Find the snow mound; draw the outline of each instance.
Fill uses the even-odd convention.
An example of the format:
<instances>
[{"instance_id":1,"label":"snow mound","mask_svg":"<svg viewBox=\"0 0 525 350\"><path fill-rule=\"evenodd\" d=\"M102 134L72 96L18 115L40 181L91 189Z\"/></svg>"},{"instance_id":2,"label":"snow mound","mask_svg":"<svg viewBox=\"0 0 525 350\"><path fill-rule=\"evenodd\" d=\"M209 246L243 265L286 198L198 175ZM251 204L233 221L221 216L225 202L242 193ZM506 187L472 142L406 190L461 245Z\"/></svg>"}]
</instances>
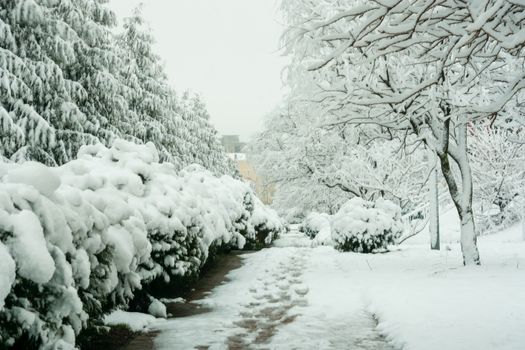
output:
<instances>
[{"instance_id":1,"label":"snow mound","mask_svg":"<svg viewBox=\"0 0 525 350\"><path fill-rule=\"evenodd\" d=\"M133 312L126 312L121 310L117 310L108 315L106 315L104 319L104 323L109 326L125 325L135 332L141 332L146 330L150 328L156 320L154 316L146 314Z\"/></svg>"},{"instance_id":2,"label":"snow mound","mask_svg":"<svg viewBox=\"0 0 525 350\"><path fill-rule=\"evenodd\" d=\"M23 210L18 213L10 216L8 223L12 226L13 238L7 241L8 246L14 258L18 263L18 274L22 277L39 284L48 283L51 279L55 270L55 266L53 258L47 248L42 228L38 219L35 214L30 211Z\"/></svg>"},{"instance_id":3,"label":"snow mound","mask_svg":"<svg viewBox=\"0 0 525 350\"><path fill-rule=\"evenodd\" d=\"M40 192L44 196L50 197L60 185L60 180L53 170L38 162L28 161L10 169L7 176L7 181L12 183L21 184L25 184L31 186Z\"/></svg>"},{"instance_id":4,"label":"snow mound","mask_svg":"<svg viewBox=\"0 0 525 350\"><path fill-rule=\"evenodd\" d=\"M152 298L151 302L148 308L148 313L153 316L159 318L167 318L167 314L166 307L162 302L154 298Z\"/></svg>"}]
</instances>

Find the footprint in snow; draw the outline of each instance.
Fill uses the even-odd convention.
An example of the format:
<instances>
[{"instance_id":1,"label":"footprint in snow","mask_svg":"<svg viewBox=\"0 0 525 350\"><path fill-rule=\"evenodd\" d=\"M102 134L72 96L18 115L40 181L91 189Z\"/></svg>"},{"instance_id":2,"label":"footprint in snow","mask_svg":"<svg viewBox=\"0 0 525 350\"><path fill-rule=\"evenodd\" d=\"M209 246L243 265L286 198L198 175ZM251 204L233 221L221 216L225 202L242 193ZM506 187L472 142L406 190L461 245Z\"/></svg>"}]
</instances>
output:
<instances>
[{"instance_id":1,"label":"footprint in snow","mask_svg":"<svg viewBox=\"0 0 525 350\"><path fill-rule=\"evenodd\" d=\"M295 291L298 295L303 296L305 296L309 291L309 287L306 285L301 285L296 287L295 286Z\"/></svg>"}]
</instances>

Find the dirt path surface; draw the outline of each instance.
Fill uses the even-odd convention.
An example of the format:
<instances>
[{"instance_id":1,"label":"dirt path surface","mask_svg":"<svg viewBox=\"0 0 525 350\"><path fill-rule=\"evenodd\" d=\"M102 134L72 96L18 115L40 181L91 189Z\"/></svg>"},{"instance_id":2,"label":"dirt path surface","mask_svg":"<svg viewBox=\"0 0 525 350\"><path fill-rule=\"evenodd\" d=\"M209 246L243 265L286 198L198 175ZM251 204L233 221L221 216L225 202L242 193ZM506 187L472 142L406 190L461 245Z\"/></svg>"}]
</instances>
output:
<instances>
[{"instance_id":1,"label":"dirt path surface","mask_svg":"<svg viewBox=\"0 0 525 350\"><path fill-rule=\"evenodd\" d=\"M188 317L205 313L211 311L211 308L204 307L198 303L194 303L194 301L202 299L218 286L229 281L226 275L231 271L238 268L242 265L241 252L235 251L230 254L219 257L215 264L204 272L204 273L196 284L194 288L186 292L181 296L186 302L166 303L167 311L170 318L175 318ZM158 335L159 331L153 331L147 333L131 335L129 342L121 347L116 347L115 350L155 350L154 340ZM249 252L243 252L243 254L249 254Z\"/></svg>"},{"instance_id":2,"label":"dirt path surface","mask_svg":"<svg viewBox=\"0 0 525 350\"><path fill-rule=\"evenodd\" d=\"M235 251L228 255L221 256L219 261L216 262L212 267L205 271L194 288L183 294L182 297L186 302L182 303L178 302L174 303L166 303L167 311L170 318L187 317L204 313L211 311L211 309L194 302L204 298L211 293L212 290L221 284L229 282L227 274L231 271L241 267L242 263L241 254L249 254L249 252L245 252Z\"/></svg>"},{"instance_id":3,"label":"dirt path surface","mask_svg":"<svg viewBox=\"0 0 525 350\"><path fill-rule=\"evenodd\" d=\"M158 333L159 332L150 332L148 333L138 334L132 338L128 344L121 348L123 350L155 350L154 340Z\"/></svg>"}]
</instances>

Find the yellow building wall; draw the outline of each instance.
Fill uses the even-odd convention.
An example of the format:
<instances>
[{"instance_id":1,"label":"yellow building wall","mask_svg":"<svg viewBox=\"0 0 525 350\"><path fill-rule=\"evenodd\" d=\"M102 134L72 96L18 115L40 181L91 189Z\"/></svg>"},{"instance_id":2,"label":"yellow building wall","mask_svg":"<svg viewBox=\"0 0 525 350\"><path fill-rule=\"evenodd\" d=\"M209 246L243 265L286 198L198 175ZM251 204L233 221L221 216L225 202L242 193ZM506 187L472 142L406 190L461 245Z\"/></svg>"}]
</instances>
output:
<instances>
[{"instance_id":1,"label":"yellow building wall","mask_svg":"<svg viewBox=\"0 0 525 350\"><path fill-rule=\"evenodd\" d=\"M268 205L272 203L272 198L274 191L274 186L265 182L263 178L259 177L256 172L254 167L246 160L236 160L237 167L241 176L244 180L249 181L254 184L256 193L263 203Z\"/></svg>"}]
</instances>

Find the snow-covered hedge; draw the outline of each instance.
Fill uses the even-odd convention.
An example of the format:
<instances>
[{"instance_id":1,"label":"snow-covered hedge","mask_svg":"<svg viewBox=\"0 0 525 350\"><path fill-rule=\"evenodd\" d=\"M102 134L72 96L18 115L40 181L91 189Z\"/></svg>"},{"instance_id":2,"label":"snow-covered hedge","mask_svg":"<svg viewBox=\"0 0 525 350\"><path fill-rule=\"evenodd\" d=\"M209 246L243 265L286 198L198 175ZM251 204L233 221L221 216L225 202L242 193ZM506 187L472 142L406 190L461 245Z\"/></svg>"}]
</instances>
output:
<instances>
[{"instance_id":1,"label":"snow-covered hedge","mask_svg":"<svg viewBox=\"0 0 525 350\"><path fill-rule=\"evenodd\" d=\"M217 178L199 166L191 166L178 173L170 163L158 163L158 154L153 144L137 145L118 139L110 149L100 145L84 146L79 152L78 158L58 168L49 168L39 163L30 162L19 164L0 162L0 347L12 345L21 339L35 349L74 349L75 337L89 320L101 320L107 311L126 306L138 290L159 279L165 281L182 276L198 274L206 260L211 246L224 245L242 248L246 241L261 235L268 244L283 227L275 212L263 206L247 184L227 176Z\"/></svg>"},{"instance_id":2,"label":"snow-covered hedge","mask_svg":"<svg viewBox=\"0 0 525 350\"><path fill-rule=\"evenodd\" d=\"M399 207L390 201L380 198L375 202L366 201L359 197L355 197L344 204L341 208L332 218L332 238L336 249L343 251L351 251L363 253L371 253L376 251L385 249L390 245L395 244L397 240L401 235L403 230L403 225L401 219L401 211Z\"/></svg>"}]
</instances>

